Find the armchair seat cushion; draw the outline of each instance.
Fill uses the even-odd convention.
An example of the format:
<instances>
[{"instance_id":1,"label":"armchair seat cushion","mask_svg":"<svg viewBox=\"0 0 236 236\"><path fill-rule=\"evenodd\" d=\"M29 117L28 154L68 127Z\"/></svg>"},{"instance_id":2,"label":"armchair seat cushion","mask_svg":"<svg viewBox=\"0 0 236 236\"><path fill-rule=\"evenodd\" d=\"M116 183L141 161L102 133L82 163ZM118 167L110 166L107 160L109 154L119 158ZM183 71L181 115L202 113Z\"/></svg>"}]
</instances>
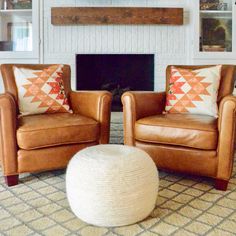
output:
<instances>
[{"instance_id":1,"label":"armchair seat cushion","mask_svg":"<svg viewBox=\"0 0 236 236\"><path fill-rule=\"evenodd\" d=\"M161 114L159 115L151 116L143 118L135 122L135 139L139 141L151 143L164 144L183 146L207 150L215 150L217 147L218 134L217 123L217 119L211 116L204 115L188 114Z\"/></svg>"},{"instance_id":2,"label":"armchair seat cushion","mask_svg":"<svg viewBox=\"0 0 236 236\"><path fill-rule=\"evenodd\" d=\"M64 145L68 144L83 143L93 142L99 140L99 123L96 121L90 118L76 114L64 113L58 113L54 114L46 114L27 116L23 116L19 118L19 127L17 130L17 143L19 148L27 150L36 149L46 147Z\"/></svg>"}]
</instances>

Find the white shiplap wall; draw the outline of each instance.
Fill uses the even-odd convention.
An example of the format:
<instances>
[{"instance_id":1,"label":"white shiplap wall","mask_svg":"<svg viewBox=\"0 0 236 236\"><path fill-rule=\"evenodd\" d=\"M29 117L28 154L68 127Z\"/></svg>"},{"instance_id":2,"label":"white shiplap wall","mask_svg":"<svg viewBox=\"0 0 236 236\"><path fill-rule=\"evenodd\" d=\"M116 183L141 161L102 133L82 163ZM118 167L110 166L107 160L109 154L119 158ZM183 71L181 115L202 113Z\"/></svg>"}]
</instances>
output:
<instances>
[{"instance_id":1,"label":"white shiplap wall","mask_svg":"<svg viewBox=\"0 0 236 236\"><path fill-rule=\"evenodd\" d=\"M40 57L37 59L20 59L0 58L0 63L63 63L71 64L72 70L72 85L75 89L75 54L80 53L151 53L155 54L155 90L163 90L165 85L165 69L168 64L187 64L191 63L191 46L190 37L192 25L190 18L191 8L191 0L100 0L40 0L40 37L41 41L40 50ZM185 11L185 22L183 26L165 26L161 25L133 26L105 26L53 26L51 23L51 6L131 6L164 7L183 7ZM3 92L3 86L1 78L0 81L0 93Z\"/></svg>"},{"instance_id":2,"label":"white shiplap wall","mask_svg":"<svg viewBox=\"0 0 236 236\"><path fill-rule=\"evenodd\" d=\"M48 1L44 0L43 5L43 39L42 62L47 63L67 63L71 65L72 69L72 84L75 88L75 54L80 53L151 53L155 54L155 90L163 90L165 83L165 69L168 64L189 64L191 56L189 53L190 41L189 5L191 1L189 0L111 0L60 0ZM51 23L51 7L55 6L139 6L158 7L162 6L171 7L184 7L185 11L185 24L182 26L165 26L161 25L135 26L114 26L53 26Z\"/></svg>"}]
</instances>

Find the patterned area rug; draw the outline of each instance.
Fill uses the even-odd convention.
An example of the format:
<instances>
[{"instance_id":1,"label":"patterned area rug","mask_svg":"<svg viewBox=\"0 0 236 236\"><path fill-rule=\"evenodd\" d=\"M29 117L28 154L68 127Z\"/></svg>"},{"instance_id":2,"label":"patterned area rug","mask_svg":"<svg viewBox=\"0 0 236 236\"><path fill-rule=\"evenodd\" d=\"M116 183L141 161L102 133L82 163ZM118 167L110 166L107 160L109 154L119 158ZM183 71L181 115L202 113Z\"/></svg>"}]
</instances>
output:
<instances>
[{"instance_id":1,"label":"patterned area rug","mask_svg":"<svg viewBox=\"0 0 236 236\"><path fill-rule=\"evenodd\" d=\"M54 236L67 235L96 236L138 236L171 235L190 236L198 235L227 236L236 234L236 162L235 162L233 175L227 192L218 191L213 188L211 181L205 178L191 177L178 174L172 174L164 172L160 172L160 188L155 209L149 218L139 223L130 226L113 228L101 228L92 226L85 223L76 218L71 211L66 198L65 187L65 171L59 171L42 173L38 174L21 176L21 182L18 186L7 188L1 175L0 180L0 235L22 236L29 235L50 235Z\"/></svg>"}]
</instances>

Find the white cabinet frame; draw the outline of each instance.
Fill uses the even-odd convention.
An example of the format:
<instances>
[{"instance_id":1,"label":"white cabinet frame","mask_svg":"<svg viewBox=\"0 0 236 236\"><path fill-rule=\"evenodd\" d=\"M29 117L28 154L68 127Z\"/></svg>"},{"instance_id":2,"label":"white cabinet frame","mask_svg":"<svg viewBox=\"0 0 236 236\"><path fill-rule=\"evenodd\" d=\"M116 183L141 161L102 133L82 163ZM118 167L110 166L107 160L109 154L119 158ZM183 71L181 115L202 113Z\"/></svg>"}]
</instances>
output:
<instances>
[{"instance_id":1,"label":"white cabinet frame","mask_svg":"<svg viewBox=\"0 0 236 236\"><path fill-rule=\"evenodd\" d=\"M32 0L32 34L33 32L32 46L33 50L31 51L22 51L24 52L18 51L0 51L0 59L4 59L2 58L9 59L18 59L23 58L25 59L30 58L34 59L39 58L39 42L40 44L39 35L39 0Z\"/></svg>"},{"instance_id":2,"label":"white cabinet frame","mask_svg":"<svg viewBox=\"0 0 236 236\"><path fill-rule=\"evenodd\" d=\"M232 52L206 52L200 51L200 24L200 0L194 0L192 4L194 5L192 6L194 10L193 15L194 13L194 28L192 37L193 43L193 58L196 59L236 59L236 1L232 0Z\"/></svg>"}]
</instances>

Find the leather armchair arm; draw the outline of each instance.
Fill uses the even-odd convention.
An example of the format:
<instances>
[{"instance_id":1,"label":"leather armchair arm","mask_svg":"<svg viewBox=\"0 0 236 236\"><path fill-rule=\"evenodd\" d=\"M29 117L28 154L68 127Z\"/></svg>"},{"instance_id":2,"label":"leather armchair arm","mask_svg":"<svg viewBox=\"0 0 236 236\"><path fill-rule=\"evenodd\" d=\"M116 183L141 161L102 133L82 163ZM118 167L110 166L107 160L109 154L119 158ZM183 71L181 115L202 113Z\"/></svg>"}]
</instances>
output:
<instances>
[{"instance_id":1,"label":"leather armchair arm","mask_svg":"<svg viewBox=\"0 0 236 236\"><path fill-rule=\"evenodd\" d=\"M124 121L124 143L127 145L135 146L134 131L135 121L144 117L162 113L164 111L166 98L166 92L125 92L122 97Z\"/></svg>"},{"instance_id":2,"label":"leather armchair arm","mask_svg":"<svg viewBox=\"0 0 236 236\"><path fill-rule=\"evenodd\" d=\"M17 118L16 109L16 105L14 99L10 94L6 93L7 94L1 94L0 97L0 158L3 170L5 176L16 175L17 173L17 152L16 131L16 122Z\"/></svg>"},{"instance_id":3,"label":"leather armchair arm","mask_svg":"<svg viewBox=\"0 0 236 236\"><path fill-rule=\"evenodd\" d=\"M220 179L228 180L230 178L232 171L233 164L234 150L235 130L235 126L236 118L235 120L236 106L236 97L231 95L230 95L223 98L220 103L219 112L218 127L219 131L218 148L217 152L218 160L217 178Z\"/></svg>"},{"instance_id":4,"label":"leather armchair arm","mask_svg":"<svg viewBox=\"0 0 236 236\"><path fill-rule=\"evenodd\" d=\"M79 114L89 117L99 122L100 124L100 138L99 142L100 144L104 144L109 142L110 126L110 111L112 96L110 92L106 91L74 91L70 92L70 99L73 112Z\"/></svg>"}]
</instances>

